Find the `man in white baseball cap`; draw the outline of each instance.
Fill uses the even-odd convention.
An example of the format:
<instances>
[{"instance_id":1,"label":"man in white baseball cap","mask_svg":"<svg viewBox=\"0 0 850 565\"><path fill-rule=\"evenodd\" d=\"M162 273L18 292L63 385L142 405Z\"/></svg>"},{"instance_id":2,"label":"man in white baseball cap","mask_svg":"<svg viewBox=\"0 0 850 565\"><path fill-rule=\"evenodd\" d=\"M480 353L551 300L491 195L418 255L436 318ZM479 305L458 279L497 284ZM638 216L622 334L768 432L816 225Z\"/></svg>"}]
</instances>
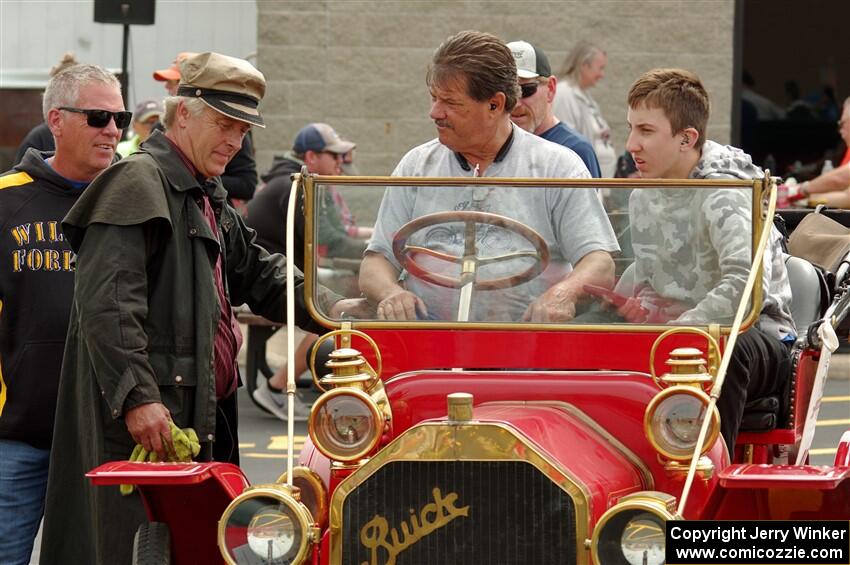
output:
<instances>
[{"instance_id":1,"label":"man in white baseball cap","mask_svg":"<svg viewBox=\"0 0 850 565\"><path fill-rule=\"evenodd\" d=\"M507 44L515 59L521 95L511 113L511 120L520 127L543 138L566 147L578 154L584 162L593 177L600 178L600 170L597 158L592 146L588 140L570 128L553 114L553 101L556 93L557 79L553 74L546 54L540 49L525 41L515 41Z\"/></svg>"}]
</instances>

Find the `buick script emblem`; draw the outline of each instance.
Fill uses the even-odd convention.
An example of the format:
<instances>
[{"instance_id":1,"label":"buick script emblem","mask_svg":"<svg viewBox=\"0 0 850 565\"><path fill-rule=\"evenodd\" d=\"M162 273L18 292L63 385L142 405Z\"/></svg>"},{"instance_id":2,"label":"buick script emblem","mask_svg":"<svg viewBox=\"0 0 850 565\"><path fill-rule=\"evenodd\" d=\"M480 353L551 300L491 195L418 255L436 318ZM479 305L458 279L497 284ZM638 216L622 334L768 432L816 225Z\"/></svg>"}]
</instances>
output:
<instances>
[{"instance_id":1,"label":"buick script emblem","mask_svg":"<svg viewBox=\"0 0 850 565\"><path fill-rule=\"evenodd\" d=\"M462 507L455 506L459 495L453 492L443 496L438 486L432 489L433 501L425 504L417 514L415 509L410 509L410 518L402 522L398 528L390 528L387 519L378 514L362 527L360 533L360 541L370 552L371 557L369 562L365 562L361 565L395 565L398 554L428 535L459 517L468 517L469 505Z\"/></svg>"}]
</instances>

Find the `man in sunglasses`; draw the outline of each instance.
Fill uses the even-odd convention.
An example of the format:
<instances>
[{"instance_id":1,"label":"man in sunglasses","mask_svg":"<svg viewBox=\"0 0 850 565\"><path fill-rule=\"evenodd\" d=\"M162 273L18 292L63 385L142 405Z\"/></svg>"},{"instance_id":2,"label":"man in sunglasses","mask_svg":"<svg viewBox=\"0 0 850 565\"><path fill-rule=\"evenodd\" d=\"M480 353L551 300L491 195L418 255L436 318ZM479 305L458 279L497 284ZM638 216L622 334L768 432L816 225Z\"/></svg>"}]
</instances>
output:
<instances>
[{"instance_id":1,"label":"man in sunglasses","mask_svg":"<svg viewBox=\"0 0 850 565\"><path fill-rule=\"evenodd\" d=\"M285 310L285 259L254 244L255 234L227 202L220 176L251 126L265 127L257 107L266 87L264 76L246 61L214 53L203 53L183 60L177 96L165 100L165 133L155 131L139 151L110 167L91 185L65 218L63 230L72 248L78 253L76 286L57 405L56 443L63 447L53 452L48 486L41 563L130 563L135 531L147 519L138 493L122 496L117 488L92 487L83 474L106 461L128 459L138 443L165 461L174 453L170 425L194 428L202 444L199 459L239 463L236 392L238 381L236 358L242 337L230 306L246 304L256 313L282 323ZM311 322L304 303L303 279L298 270L295 283L298 323L319 334L323 328ZM321 293L317 301L338 316Z\"/></svg>"},{"instance_id":2,"label":"man in sunglasses","mask_svg":"<svg viewBox=\"0 0 850 565\"><path fill-rule=\"evenodd\" d=\"M515 41L507 44L515 59L521 95L511 113L511 120L518 126L547 140L564 146L578 154L587 167L592 177L597 178L601 176L598 161L592 146L588 140L570 128L553 114L553 105L557 84L557 77L553 76L547 56L542 50L525 41Z\"/></svg>"},{"instance_id":3,"label":"man in sunglasses","mask_svg":"<svg viewBox=\"0 0 850 565\"><path fill-rule=\"evenodd\" d=\"M550 268L535 279L513 288L495 290L501 310L495 316L486 311L486 304L473 305L469 320L551 322L566 322L574 317L577 303L586 299L583 284L613 285L614 263L609 253L619 250L613 230L593 189L491 190L413 190L393 186L386 191L360 273L360 289L377 310L380 319L410 320L419 318L454 319L460 294L411 277L402 278L402 267L393 255L392 242L396 233L406 222L432 212L473 210L508 215L541 234L551 251ZM514 126L510 118L520 93L515 58L505 43L490 34L465 30L447 39L436 51L426 79L432 99L430 117L437 127L437 138L408 151L394 171L395 176L590 178L587 168L575 153ZM463 256L463 225L455 223L442 230L423 230L408 242ZM489 258L504 253L498 249L521 244L503 231L492 230L494 237L479 241L482 255ZM518 267L515 263L494 275L506 275Z\"/></svg>"},{"instance_id":4,"label":"man in sunglasses","mask_svg":"<svg viewBox=\"0 0 850 565\"><path fill-rule=\"evenodd\" d=\"M125 115L119 82L109 71L97 66L80 64L55 74L49 81L43 99L44 120L55 140L55 151L42 152L30 147L16 167L0 176L0 225L4 234L0 241L0 408L0 563L27 564L42 514L52 440L57 391L74 286L73 252L62 234L60 222L91 181L113 162Z\"/></svg>"}]
</instances>

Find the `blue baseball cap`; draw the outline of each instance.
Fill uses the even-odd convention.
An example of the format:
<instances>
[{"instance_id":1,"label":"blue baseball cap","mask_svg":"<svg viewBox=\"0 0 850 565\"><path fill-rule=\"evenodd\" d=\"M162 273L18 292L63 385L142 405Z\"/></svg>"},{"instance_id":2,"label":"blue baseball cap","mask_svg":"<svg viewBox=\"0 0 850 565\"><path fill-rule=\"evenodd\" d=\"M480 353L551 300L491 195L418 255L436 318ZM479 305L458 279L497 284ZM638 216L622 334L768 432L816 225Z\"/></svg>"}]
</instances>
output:
<instances>
[{"instance_id":1,"label":"blue baseball cap","mask_svg":"<svg viewBox=\"0 0 850 565\"><path fill-rule=\"evenodd\" d=\"M332 127L324 123L312 123L302 128L296 135L293 145L293 151L298 154L303 155L308 151L321 152L325 151L340 154L345 154L355 148L356 144L342 139Z\"/></svg>"}]
</instances>

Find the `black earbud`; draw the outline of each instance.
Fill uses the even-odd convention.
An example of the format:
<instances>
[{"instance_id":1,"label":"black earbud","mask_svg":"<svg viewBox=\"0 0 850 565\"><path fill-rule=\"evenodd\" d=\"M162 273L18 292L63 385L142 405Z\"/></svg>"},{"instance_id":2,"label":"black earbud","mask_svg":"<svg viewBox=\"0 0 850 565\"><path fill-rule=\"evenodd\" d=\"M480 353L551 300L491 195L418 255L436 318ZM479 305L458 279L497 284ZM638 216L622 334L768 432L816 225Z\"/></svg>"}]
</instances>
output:
<instances>
[{"instance_id":1,"label":"black earbud","mask_svg":"<svg viewBox=\"0 0 850 565\"><path fill-rule=\"evenodd\" d=\"M490 104L490 108L491 110L495 110L497 107L497 105L495 104Z\"/></svg>"}]
</instances>

